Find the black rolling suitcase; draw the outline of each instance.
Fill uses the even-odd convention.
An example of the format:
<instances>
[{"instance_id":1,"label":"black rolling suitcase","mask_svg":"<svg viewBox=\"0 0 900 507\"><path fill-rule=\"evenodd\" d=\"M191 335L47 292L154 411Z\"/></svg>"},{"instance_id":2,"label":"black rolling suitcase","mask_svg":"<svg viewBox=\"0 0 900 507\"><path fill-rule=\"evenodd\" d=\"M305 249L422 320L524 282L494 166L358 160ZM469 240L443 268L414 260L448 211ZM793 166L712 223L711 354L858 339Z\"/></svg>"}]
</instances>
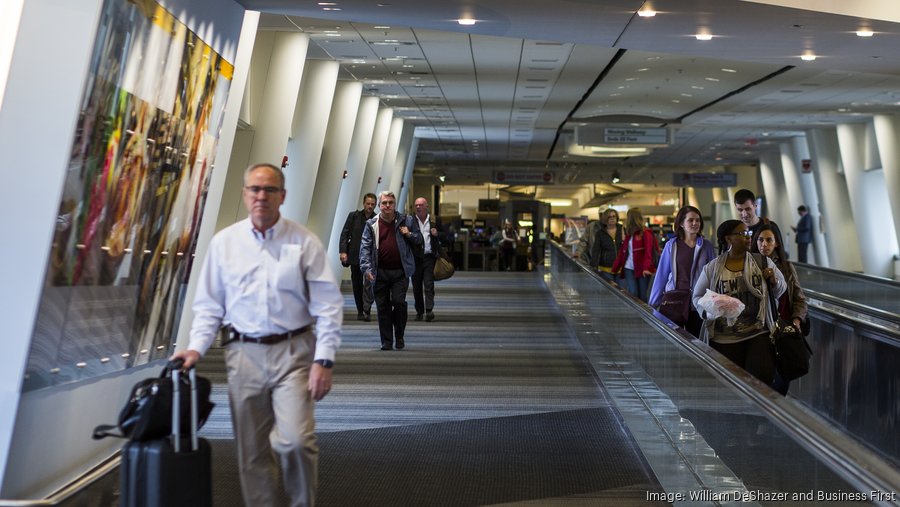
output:
<instances>
[{"instance_id":1,"label":"black rolling suitcase","mask_svg":"<svg viewBox=\"0 0 900 507\"><path fill-rule=\"evenodd\" d=\"M145 441L130 441L123 447L120 470L121 507L212 507L212 477L211 449L207 440L198 437L198 414L195 369L189 371L191 391L191 435L185 437L181 436L180 410L172 410L173 436ZM180 370L175 367L172 372L173 388L173 405L178 408L180 400L179 380Z\"/></svg>"}]
</instances>

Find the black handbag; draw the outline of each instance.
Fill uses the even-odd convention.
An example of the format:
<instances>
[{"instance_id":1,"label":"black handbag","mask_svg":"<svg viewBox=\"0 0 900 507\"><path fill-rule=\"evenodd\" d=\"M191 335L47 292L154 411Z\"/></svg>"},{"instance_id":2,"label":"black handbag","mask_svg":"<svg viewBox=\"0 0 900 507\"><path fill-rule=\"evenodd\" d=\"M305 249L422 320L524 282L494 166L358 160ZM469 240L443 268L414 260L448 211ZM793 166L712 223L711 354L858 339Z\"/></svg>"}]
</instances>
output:
<instances>
[{"instance_id":1,"label":"black handbag","mask_svg":"<svg viewBox=\"0 0 900 507\"><path fill-rule=\"evenodd\" d=\"M800 329L790 322L778 317L778 307L771 292L768 291L770 306L775 322L775 328L770 334L775 351L775 362L777 371L783 380L790 381L808 374L813 352Z\"/></svg>"},{"instance_id":2,"label":"black handbag","mask_svg":"<svg viewBox=\"0 0 900 507\"><path fill-rule=\"evenodd\" d=\"M100 439L109 436L129 439L135 441L146 441L164 437L173 433L172 423L173 409L173 388L171 372L182 367L183 361L179 359L166 365L159 377L144 379L133 386L128 399L120 412L117 425L99 425L94 429L93 438ZM211 412L214 405L210 400L211 384L205 377L196 376L196 395L198 407L198 428L202 426ZM181 396L179 406L181 434L190 432L191 411L190 396ZM190 382L186 375L181 375L179 381L181 392L191 392Z\"/></svg>"},{"instance_id":3,"label":"black handbag","mask_svg":"<svg viewBox=\"0 0 900 507\"><path fill-rule=\"evenodd\" d=\"M680 325L686 324L688 320L691 306L692 292L686 289L676 289L663 293L661 301L658 310L659 312L674 323Z\"/></svg>"}]
</instances>

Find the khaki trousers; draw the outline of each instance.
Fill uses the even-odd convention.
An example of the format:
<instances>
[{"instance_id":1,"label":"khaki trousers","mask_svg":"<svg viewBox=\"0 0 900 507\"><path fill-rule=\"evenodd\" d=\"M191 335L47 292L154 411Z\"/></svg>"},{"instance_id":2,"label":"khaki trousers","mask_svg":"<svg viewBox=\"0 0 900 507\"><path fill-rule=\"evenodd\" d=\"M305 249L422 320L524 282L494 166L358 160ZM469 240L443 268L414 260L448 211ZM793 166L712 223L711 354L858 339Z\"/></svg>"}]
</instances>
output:
<instances>
[{"instance_id":1,"label":"khaki trousers","mask_svg":"<svg viewBox=\"0 0 900 507\"><path fill-rule=\"evenodd\" d=\"M240 478L244 502L247 507L262 507L275 506L281 497L278 493L278 468L280 464L284 485L291 507L312 507L315 501L318 448L315 432L314 403L308 391L308 378L315 347L315 337L311 331L272 345L232 342L226 346L226 361L232 418L236 439Z\"/></svg>"}]
</instances>

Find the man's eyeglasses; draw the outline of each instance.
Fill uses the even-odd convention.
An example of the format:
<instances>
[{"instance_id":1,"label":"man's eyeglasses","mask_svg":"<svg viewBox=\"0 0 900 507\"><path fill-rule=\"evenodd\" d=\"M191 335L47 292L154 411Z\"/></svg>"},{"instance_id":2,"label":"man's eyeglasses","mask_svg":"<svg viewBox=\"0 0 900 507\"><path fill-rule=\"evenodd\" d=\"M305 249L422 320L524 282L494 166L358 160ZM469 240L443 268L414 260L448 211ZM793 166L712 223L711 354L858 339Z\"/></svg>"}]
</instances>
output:
<instances>
[{"instance_id":1,"label":"man's eyeglasses","mask_svg":"<svg viewBox=\"0 0 900 507\"><path fill-rule=\"evenodd\" d=\"M736 235L743 236L749 238L753 236L753 231L747 230L743 231L730 233L730 235Z\"/></svg>"},{"instance_id":2,"label":"man's eyeglasses","mask_svg":"<svg viewBox=\"0 0 900 507\"><path fill-rule=\"evenodd\" d=\"M271 186L258 186L254 185L252 186L244 186L244 189L253 194L257 194L262 191L268 194L274 194L283 190L279 187Z\"/></svg>"}]
</instances>

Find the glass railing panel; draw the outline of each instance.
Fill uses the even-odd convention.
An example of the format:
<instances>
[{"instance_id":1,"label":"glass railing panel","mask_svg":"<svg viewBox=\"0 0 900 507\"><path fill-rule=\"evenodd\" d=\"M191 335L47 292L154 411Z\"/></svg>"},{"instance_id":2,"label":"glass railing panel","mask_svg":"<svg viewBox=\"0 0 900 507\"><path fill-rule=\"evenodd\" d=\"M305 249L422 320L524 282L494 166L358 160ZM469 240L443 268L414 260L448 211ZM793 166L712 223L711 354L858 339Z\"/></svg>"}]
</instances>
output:
<instances>
[{"instance_id":1,"label":"glass railing panel","mask_svg":"<svg viewBox=\"0 0 900 507\"><path fill-rule=\"evenodd\" d=\"M900 283L849 273L800 264L795 264L800 284L803 288L826 294L900 316Z\"/></svg>"},{"instance_id":2,"label":"glass railing panel","mask_svg":"<svg viewBox=\"0 0 900 507\"><path fill-rule=\"evenodd\" d=\"M705 345L662 329L656 319L644 320L639 307L617 294L617 290L593 277L556 248L551 248L548 282L597 373L639 444L663 487L673 496L666 501L717 501L752 500L764 505L787 501L853 503L856 499L880 504L879 497L900 489L897 471L875 455L873 468L885 473L874 479L861 479L855 471L858 464L823 459L816 437L801 438L791 429L822 426L825 440L840 440L835 446L845 454L872 456L870 450L845 435L799 403L782 397L756 382Z\"/></svg>"}]
</instances>

